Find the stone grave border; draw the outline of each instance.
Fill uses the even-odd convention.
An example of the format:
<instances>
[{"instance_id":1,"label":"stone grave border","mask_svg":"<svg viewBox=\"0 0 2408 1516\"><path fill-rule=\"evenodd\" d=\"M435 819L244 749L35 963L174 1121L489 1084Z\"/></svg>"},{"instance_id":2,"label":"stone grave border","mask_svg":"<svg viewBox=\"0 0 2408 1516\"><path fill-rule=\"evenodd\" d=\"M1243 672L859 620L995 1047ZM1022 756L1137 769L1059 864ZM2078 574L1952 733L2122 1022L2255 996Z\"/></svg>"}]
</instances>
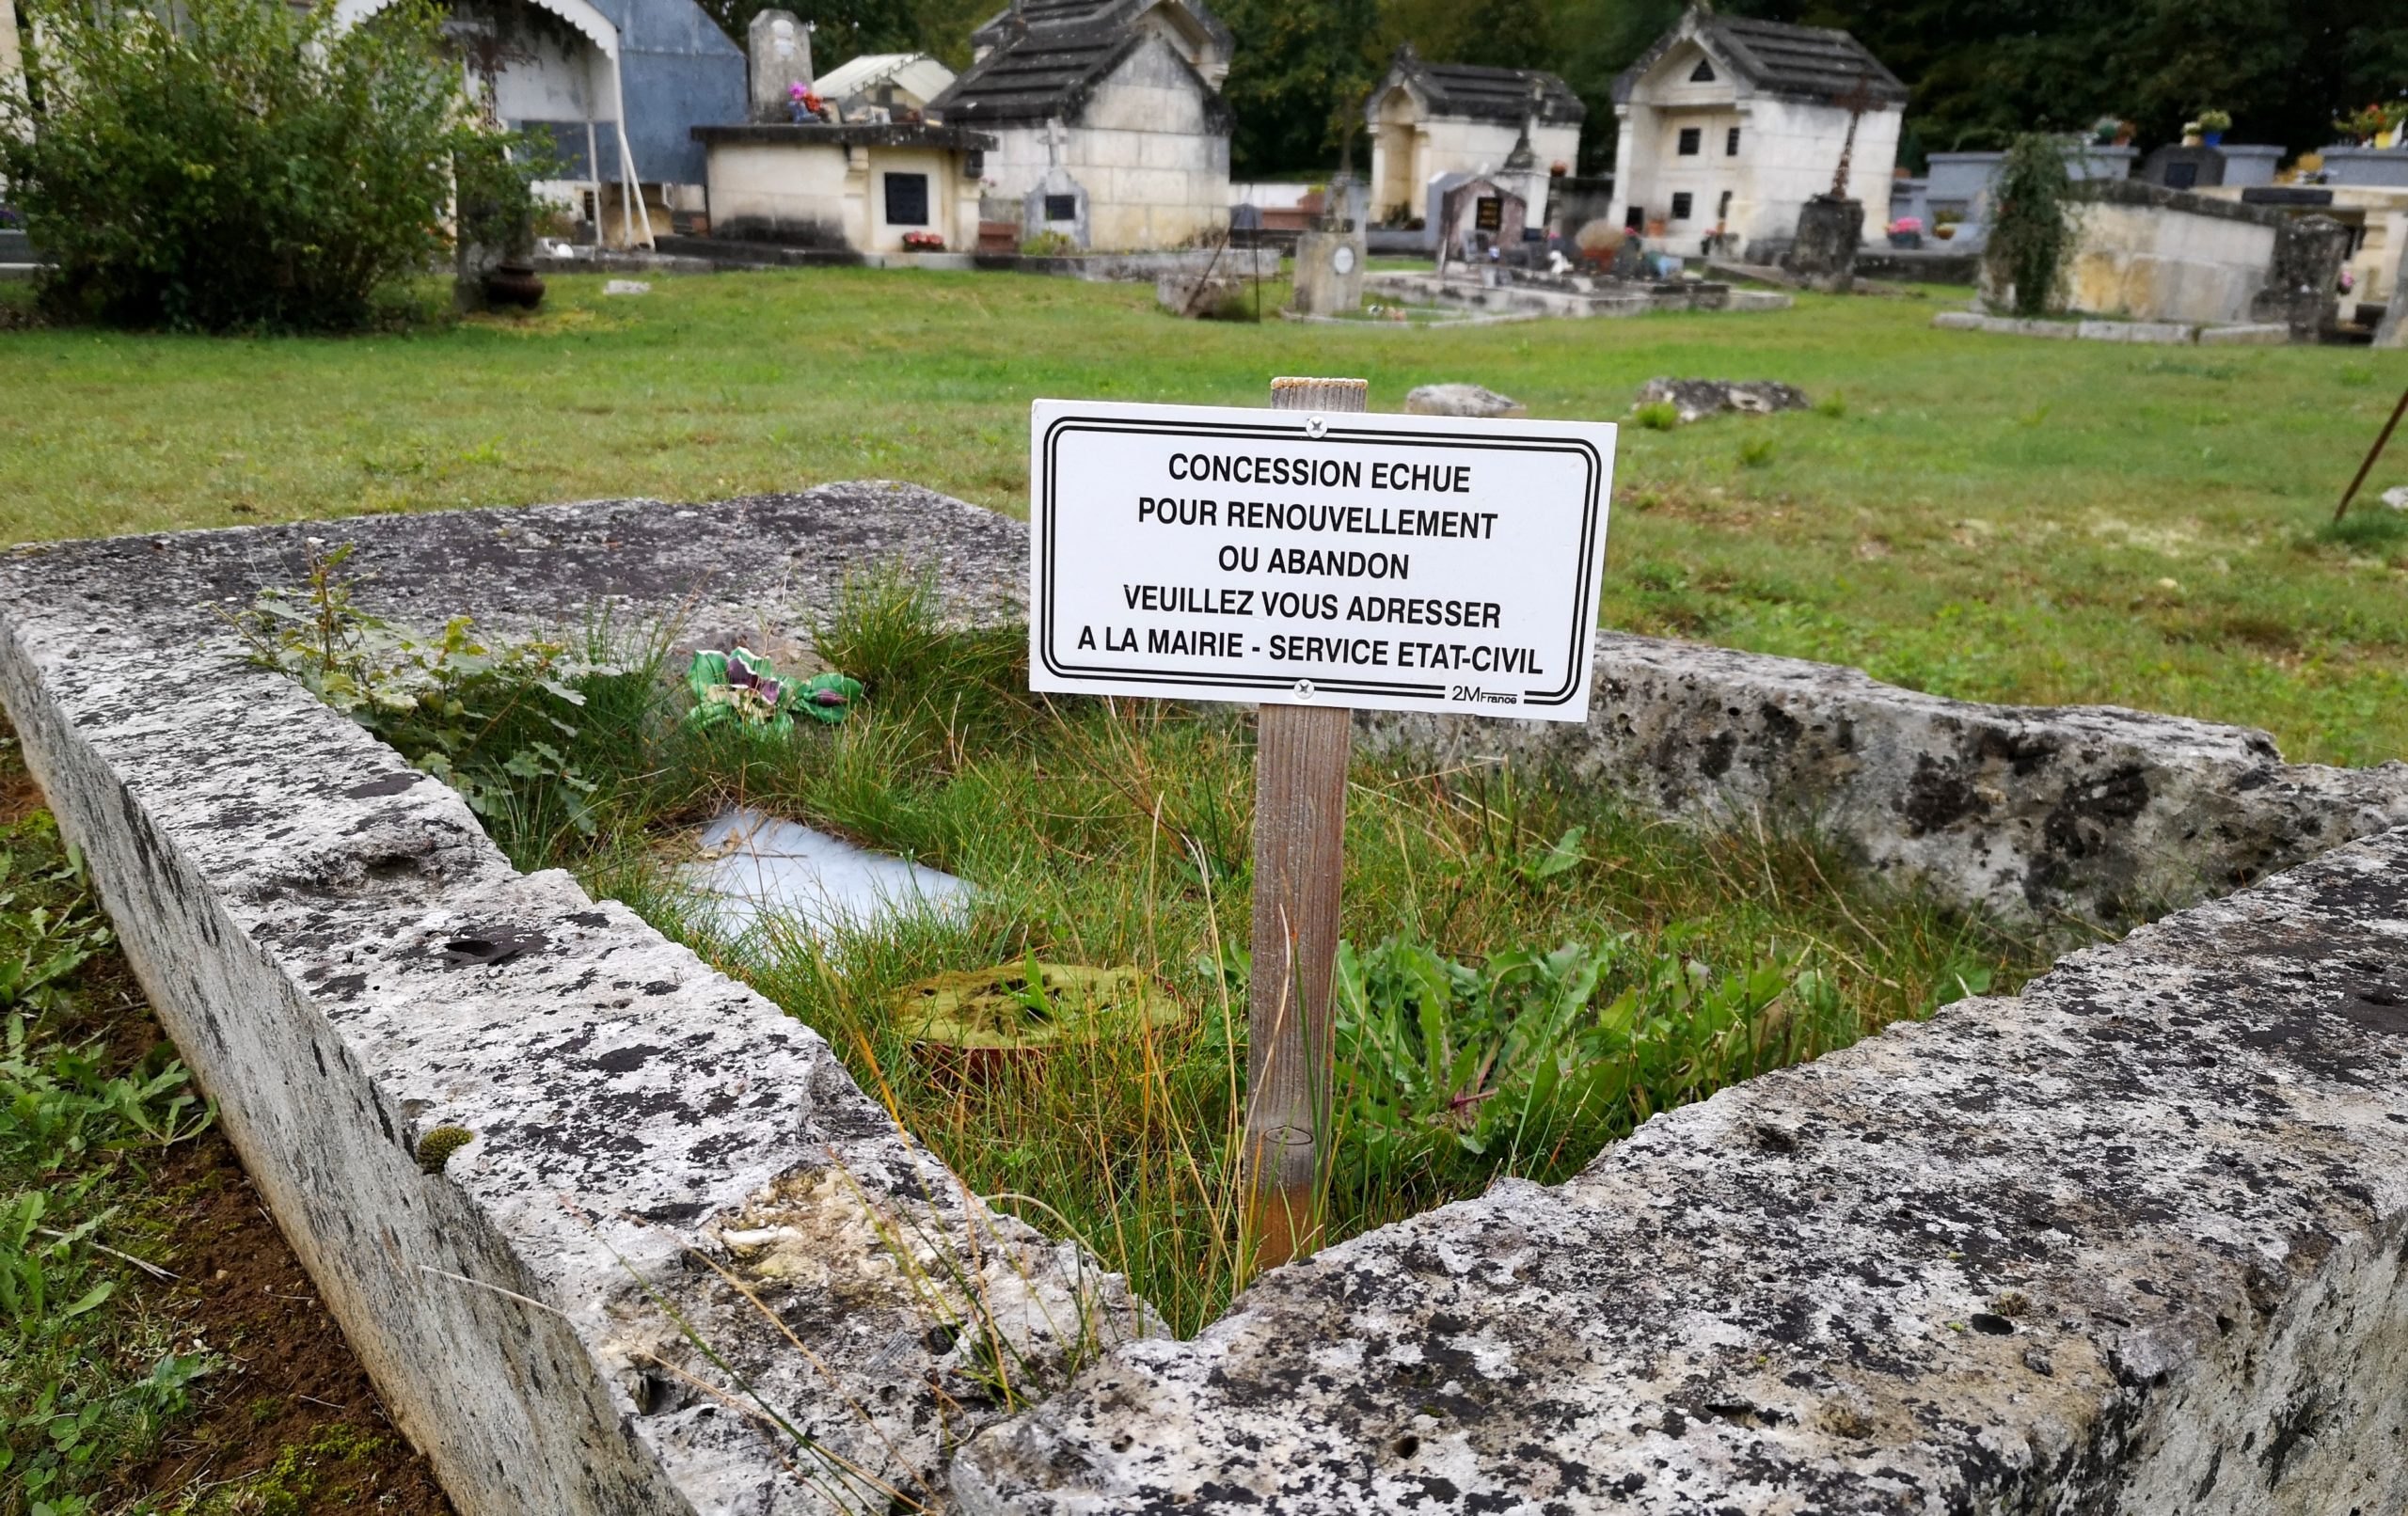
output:
<instances>
[{"instance_id":1,"label":"stone grave border","mask_svg":"<svg viewBox=\"0 0 2408 1516\"><path fill-rule=\"evenodd\" d=\"M2289 328L2282 324L2208 324L2094 318L2062 319L2009 317L1965 309L1937 312L1930 324L1938 329L2044 338L2157 345L2258 346L2285 345L2294 340Z\"/></svg>"},{"instance_id":2,"label":"stone grave border","mask_svg":"<svg viewBox=\"0 0 2408 1516\"><path fill-rule=\"evenodd\" d=\"M679 1347L634 1279L677 1301L824 1445L897 1483L949 1487L965 1510L1230 1509L1276 1499L1317 1509L1453 1508L1510 1497L1671 1510L1985 1496L2015 1502L2194 1490L2194 1510L2311 1509L2334 1491L2398 1506L2408 1460L2368 1457L2408 1416L2408 1303L2397 1283L2407 1222L2408 830L2408 771L2286 767L2262 734L2116 711L2013 711L1916 697L1840 670L1635 639L1602 640L1599 717L1544 746L1503 747L1497 726L1366 722L1371 739L1513 757L1623 783L1682 816L1800 804L1895 873L2049 916L2154 891L2197 895L2366 836L2253 889L2068 959L2017 1000L1981 1000L1656 1119L1560 1188L1509 1184L1269 1275L1196 1342L1137 1341L1017 1422L963 1401L960 1334L930 1331L894 1259L968 1240L998 1327L1040 1359L1071 1337L1143 1335L1149 1314L1075 1249L989 1214L858 1089L818 1036L560 874L516 874L456 797L293 685L235 657L212 612L298 577L307 535L356 544L374 609L417 627L466 611L504 631L557 626L572 607L631 617L682 608L693 640L794 640L847 569L891 556L931 566L964 619L1011 614L1025 571L1021 525L910 486L846 485L689 509L629 500L33 545L0 555L0 695L165 1023L223 1110L227 1131L394 1411L466 1513L814 1509L742 1411L678 1393ZM808 1369L754 1318L705 1305L673 1232L796 1287L785 1307L822 1363ZM447 1125L478 1134L445 1165L420 1170L423 1139Z\"/></svg>"}]
</instances>

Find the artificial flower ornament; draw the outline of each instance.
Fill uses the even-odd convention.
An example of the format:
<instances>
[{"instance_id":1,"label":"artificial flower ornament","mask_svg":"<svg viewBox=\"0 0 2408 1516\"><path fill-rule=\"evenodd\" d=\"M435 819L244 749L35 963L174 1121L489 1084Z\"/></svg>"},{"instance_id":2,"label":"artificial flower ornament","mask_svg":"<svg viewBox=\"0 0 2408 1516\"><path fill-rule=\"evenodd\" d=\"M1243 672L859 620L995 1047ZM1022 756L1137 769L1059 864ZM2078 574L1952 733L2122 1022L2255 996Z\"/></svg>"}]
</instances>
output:
<instances>
[{"instance_id":1,"label":"artificial flower ornament","mask_svg":"<svg viewBox=\"0 0 2408 1516\"><path fill-rule=\"evenodd\" d=\"M689 673L689 684L697 701L686 722L697 730L731 722L745 730L782 734L791 731L793 714L800 713L828 725L839 721L863 690L859 682L839 673L820 673L800 681L778 678L769 660L739 645L727 652L697 651Z\"/></svg>"}]
</instances>

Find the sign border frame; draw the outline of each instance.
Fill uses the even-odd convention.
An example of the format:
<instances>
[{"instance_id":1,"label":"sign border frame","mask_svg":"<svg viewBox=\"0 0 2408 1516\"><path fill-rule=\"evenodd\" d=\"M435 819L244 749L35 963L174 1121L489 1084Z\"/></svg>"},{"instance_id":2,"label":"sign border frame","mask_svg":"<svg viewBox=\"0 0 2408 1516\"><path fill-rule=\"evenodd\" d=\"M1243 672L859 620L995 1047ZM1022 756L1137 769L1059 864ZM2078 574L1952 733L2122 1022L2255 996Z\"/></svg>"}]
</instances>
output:
<instances>
[{"instance_id":1,"label":"sign border frame","mask_svg":"<svg viewBox=\"0 0 2408 1516\"><path fill-rule=\"evenodd\" d=\"M1050 675L1073 684L1089 680L1197 687L1200 690L1251 691L1275 700L1308 678L1316 693L1377 695L1387 699L1444 702L1450 683L1418 685L1354 678L1326 679L1305 675L1290 679L1249 673L1170 673L1057 662L1052 643L1058 445L1065 433L1083 431L1198 437L1273 438L1327 443L1572 453L1582 460L1588 475L1583 494L1576 610L1564 687L1535 697L1525 691L1513 706L1484 714L1503 716L1517 707L1558 707L1570 703L1592 671L1585 659L1596 631L1601 568L1596 548L1607 511L1610 468L1595 443L1585 437L1533 437L1497 432L1418 435L1405 428L1337 424L1337 416L1324 417L1325 429L1316 436L1303 424L1311 413L1252 413L1238 407L1177 407L1228 412L1230 419L1180 422L1076 413L1052 418L1039 439L1039 471L1032 482L1032 589L1043 612L1032 622L1033 651ZM1152 403L1103 402L1087 403L1134 409ZM1038 405L1081 403L1033 401L1032 417ZM1288 700L1279 703L1325 703Z\"/></svg>"}]
</instances>

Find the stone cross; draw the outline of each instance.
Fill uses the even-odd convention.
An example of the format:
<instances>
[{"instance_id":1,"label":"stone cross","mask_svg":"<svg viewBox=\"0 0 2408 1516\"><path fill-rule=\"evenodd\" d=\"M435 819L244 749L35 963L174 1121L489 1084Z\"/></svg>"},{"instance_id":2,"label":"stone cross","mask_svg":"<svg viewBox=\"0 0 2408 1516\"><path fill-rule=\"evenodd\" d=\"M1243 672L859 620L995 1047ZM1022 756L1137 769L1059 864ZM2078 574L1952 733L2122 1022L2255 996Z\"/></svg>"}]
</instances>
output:
<instances>
[{"instance_id":1,"label":"stone cross","mask_svg":"<svg viewBox=\"0 0 2408 1516\"><path fill-rule=\"evenodd\" d=\"M784 121L791 118L792 86L799 84L808 92L815 81L811 51L811 24L799 20L793 12L775 8L762 10L752 18L748 30L751 117L756 121Z\"/></svg>"},{"instance_id":2,"label":"stone cross","mask_svg":"<svg viewBox=\"0 0 2408 1516\"><path fill-rule=\"evenodd\" d=\"M1832 103L1850 113L1844 144L1830 194L1832 198L1846 198L1854 142L1861 118L1874 104L1869 75L1861 73L1852 87Z\"/></svg>"}]
</instances>

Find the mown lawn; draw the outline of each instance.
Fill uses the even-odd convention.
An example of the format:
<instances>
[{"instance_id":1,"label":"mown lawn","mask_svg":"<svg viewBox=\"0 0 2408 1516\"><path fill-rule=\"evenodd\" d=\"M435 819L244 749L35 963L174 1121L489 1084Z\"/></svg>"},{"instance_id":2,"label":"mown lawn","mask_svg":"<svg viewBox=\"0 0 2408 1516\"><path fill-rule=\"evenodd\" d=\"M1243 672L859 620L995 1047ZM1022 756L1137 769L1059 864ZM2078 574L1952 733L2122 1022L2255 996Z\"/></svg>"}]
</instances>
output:
<instances>
[{"instance_id":1,"label":"mown lawn","mask_svg":"<svg viewBox=\"0 0 2408 1516\"><path fill-rule=\"evenodd\" d=\"M604 298L598 279L561 278L543 316L348 340L229 340L70 330L0 334L0 541L631 494L691 499L868 476L909 479L1007 511L1024 509L1027 402L1039 395L1260 404L1271 374L1305 371L1369 376L1375 408L1395 408L1418 382L1474 380L1523 399L1537 416L1618 418L1651 375L1782 378L1827 403L1824 411L1626 434L1610 549L1608 624L1864 665L1881 677L1952 695L2038 703L2109 702L2269 727L2294 759L2363 764L2408 754L2408 518L2376 511L2339 537L2321 530L2341 486L2408 376L2408 355L2341 349L2182 350L1938 333L1927 322L1956 292L1921 300L1803 298L1790 313L1537 324L1443 332L1175 324L1143 289L1010 276L848 271L656 279L649 296ZM2369 487L2408 480L2408 448Z\"/></svg>"}]
</instances>

